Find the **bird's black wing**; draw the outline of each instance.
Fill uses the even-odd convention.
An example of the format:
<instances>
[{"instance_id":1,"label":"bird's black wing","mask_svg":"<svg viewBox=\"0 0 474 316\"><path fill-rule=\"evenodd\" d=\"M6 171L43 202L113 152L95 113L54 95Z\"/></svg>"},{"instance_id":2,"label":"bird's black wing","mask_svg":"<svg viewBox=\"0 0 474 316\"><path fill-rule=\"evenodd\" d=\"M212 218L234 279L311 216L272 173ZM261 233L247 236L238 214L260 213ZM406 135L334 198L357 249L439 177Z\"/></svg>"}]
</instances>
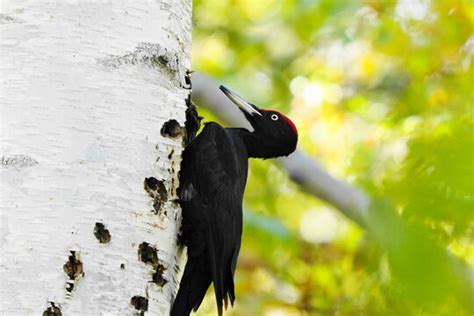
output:
<instances>
[{"instance_id":1,"label":"bird's black wing","mask_svg":"<svg viewBox=\"0 0 474 316\"><path fill-rule=\"evenodd\" d=\"M181 185L180 197L184 211L183 226L184 230L200 229L204 232L206 245L205 250L208 256L212 281L214 285L219 314L222 314L223 301L227 307L228 298L233 303L235 297L234 293L233 274L236 259L240 246L240 241L242 229L241 207L244 184L241 173L245 171L245 178L247 170L241 170L233 140L225 129L216 123L208 123L200 134L187 147L183 155L184 162L181 170L184 181ZM192 252L203 246L193 244L193 240L188 241L188 251ZM190 227L198 222L201 223L200 228ZM189 234L187 238L191 240L193 234Z\"/></svg>"}]
</instances>

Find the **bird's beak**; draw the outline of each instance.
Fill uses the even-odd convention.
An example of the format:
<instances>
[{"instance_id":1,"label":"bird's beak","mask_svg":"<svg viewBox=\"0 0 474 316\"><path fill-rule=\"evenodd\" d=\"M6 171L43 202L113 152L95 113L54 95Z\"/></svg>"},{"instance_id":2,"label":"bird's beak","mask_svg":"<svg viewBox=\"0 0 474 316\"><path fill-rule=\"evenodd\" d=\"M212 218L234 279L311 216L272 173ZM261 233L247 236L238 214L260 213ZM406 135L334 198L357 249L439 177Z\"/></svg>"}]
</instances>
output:
<instances>
[{"instance_id":1,"label":"bird's beak","mask_svg":"<svg viewBox=\"0 0 474 316\"><path fill-rule=\"evenodd\" d=\"M248 102L234 92L231 91L225 87L221 85L219 87L228 98L235 104L245 113L243 114L247 114L251 116L262 116L262 115L256 106Z\"/></svg>"}]
</instances>

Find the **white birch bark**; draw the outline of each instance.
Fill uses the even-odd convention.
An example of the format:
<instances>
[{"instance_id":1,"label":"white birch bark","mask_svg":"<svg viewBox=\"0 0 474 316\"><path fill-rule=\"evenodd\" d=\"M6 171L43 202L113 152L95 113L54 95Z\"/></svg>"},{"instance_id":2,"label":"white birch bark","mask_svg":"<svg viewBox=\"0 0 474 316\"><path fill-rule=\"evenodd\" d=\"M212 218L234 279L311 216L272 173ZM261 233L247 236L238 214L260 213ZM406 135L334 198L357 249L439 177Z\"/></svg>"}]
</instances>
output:
<instances>
[{"instance_id":1,"label":"white birch bark","mask_svg":"<svg viewBox=\"0 0 474 316\"><path fill-rule=\"evenodd\" d=\"M190 67L191 0L139 1L59 1L2 1L0 18L1 48L0 78L1 96L1 133L0 284L0 315L41 315L46 311L60 315L124 315L144 312L147 299L147 315L167 315L178 282L176 248L177 226L180 214L176 199L177 178L183 146L181 129L174 130L176 137L161 136L163 124L172 118L184 127L186 102L189 92L184 79L186 69ZM150 176L162 181L166 189L154 199L144 189L144 180ZM108 233L102 231L101 223Z\"/></svg>"}]
</instances>

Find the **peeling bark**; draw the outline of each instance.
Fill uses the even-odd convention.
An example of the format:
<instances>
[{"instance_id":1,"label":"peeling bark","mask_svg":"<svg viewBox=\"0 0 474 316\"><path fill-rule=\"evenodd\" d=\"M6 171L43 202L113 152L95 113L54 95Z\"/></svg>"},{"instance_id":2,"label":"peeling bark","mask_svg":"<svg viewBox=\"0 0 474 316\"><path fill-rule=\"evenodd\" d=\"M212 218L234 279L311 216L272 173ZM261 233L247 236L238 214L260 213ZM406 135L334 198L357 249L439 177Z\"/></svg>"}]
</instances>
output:
<instances>
[{"instance_id":1,"label":"peeling bark","mask_svg":"<svg viewBox=\"0 0 474 316\"><path fill-rule=\"evenodd\" d=\"M0 17L1 41L1 142L0 189L2 193L0 212L1 253L0 270L0 314L31 315L129 315L133 314L164 315L168 313L179 279L179 258L176 254L180 209L175 201L181 155L186 137L186 118L190 89L187 71L190 67L191 1L99 1L7 2L2 5ZM153 254L143 261L143 244ZM163 132L162 127L172 121L172 125Z\"/></svg>"}]
</instances>

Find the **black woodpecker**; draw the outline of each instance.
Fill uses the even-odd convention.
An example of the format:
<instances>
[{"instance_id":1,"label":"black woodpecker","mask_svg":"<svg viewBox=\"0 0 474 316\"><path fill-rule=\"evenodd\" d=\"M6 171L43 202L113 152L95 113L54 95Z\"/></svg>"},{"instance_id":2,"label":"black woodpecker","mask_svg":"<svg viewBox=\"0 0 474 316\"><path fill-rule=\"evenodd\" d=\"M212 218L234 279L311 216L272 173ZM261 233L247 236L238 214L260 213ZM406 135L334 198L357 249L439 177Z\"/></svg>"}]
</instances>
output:
<instances>
[{"instance_id":1,"label":"black woodpecker","mask_svg":"<svg viewBox=\"0 0 474 316\"><path fill-rule=\"evenodd\" d=\"M200 134L187 145L183 153L178 194L183 214L181 234L183 243L187 246L188 258L178 291L171 312L171 316L186 316L199 308L209 286L213 282L219 315L223 314L223 306L227 307L229 301L233 305L235 298L233 278L241 243L242 227L242 204L248 169L248 158L270 158L287 156L295 150L298 138L297 130L294 123L286 116L276 111L261 109L220 85L224 94L239 107L253 128L253 132L243 128L225 128L214 122L207 123Z\"/></svg>"}]
</instances>

